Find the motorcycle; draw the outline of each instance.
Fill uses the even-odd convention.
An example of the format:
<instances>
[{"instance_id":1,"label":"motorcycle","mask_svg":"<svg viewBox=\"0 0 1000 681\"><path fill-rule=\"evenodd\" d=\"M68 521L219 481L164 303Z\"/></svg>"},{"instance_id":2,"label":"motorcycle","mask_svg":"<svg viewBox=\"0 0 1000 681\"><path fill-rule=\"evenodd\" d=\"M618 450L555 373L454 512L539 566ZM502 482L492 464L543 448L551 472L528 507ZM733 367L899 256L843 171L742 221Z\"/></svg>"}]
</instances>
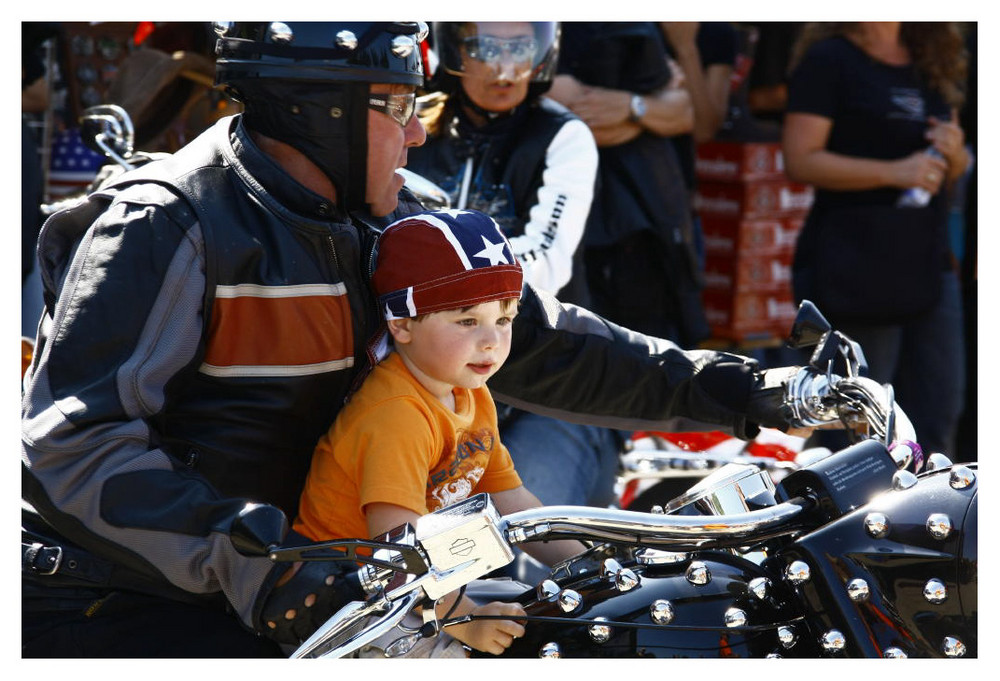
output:
<instances>
[{"instance_id":1,"label":"motorcycle","mask_svg":"<svg viewBox=\"0 0 1000 681\"><path fill-rule=\"evenodd\" d=\"M861 347L833 328L806 300L792 329L792 345L814 349L810 361L785 385L785 401L794 427L844 426L856 441L851 446L789 472L776 484L764 466L745 462L728 462L654 512L567 506L544 507L501 516L485 493L429 514L375 541L345 540L282 548L275 539L284 536L284 517L270 506L248 508L230 530L234 546L245 555L267 555L274 561L347 560L361 563L358 575L367 599L345 605L292 654L295 658L352 657L375 646L386 658L404 655L416 644L472 617L437 618L430 604L460 587L476 600L518 602L525 608L525 635L515 640L502 657L888 658L977 656L978 465L956 465L939 453L924 457L907 416L894 403L892 388L865 378ZM569 538L583 540L591 548L556 567L536 586L486 576L514 559L513 547L528 542Z\"/></svg>"}]
</instances>

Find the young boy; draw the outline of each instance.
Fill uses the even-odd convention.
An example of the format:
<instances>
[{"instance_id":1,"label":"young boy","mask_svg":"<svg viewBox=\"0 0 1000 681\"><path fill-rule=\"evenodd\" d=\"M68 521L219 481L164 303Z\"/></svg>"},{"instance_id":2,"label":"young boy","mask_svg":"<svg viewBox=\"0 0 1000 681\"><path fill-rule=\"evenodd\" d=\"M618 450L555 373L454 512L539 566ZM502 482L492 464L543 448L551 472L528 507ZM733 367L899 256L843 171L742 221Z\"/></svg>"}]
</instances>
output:
<instances>
[{"instance_id":1,"label":"young boy","mask_svg":"<svg viewBox=\"0 0 1000 681\"><path fill-rule=\"evenodd\" d=\"M315 540L379 536L424 514L482 492L489 493L502 514L542 505L521 483L506 448L499 441L496 408L485 383L503 364L510 351L511 331L522 286L522 270L496 223L483 213L469 210L424 212L393 223L381 234L373 283L392 341L393 351L374 368L317 445L294 529ZM513 619L525 612L519 604L492 603L479 607L463 596L451 614L510 615L511 620L483 619L447 628L447 633L477 650L499 654L525 629ZM528 553L549 565L582 551L586 547L572 540L529 545ZM452 594L437 605L440 616L449 610L458 594Z\"/></svg>"}]
</instances>

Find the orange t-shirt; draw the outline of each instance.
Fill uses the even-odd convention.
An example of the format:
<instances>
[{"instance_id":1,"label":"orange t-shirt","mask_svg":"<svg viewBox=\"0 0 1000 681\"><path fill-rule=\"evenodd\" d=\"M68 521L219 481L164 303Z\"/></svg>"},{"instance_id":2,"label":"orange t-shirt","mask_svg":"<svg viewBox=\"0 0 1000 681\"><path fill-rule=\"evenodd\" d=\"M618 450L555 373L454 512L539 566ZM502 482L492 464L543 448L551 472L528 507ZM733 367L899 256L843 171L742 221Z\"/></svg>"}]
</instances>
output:
<instances>
[{"instance_id":1,"label":"orange t-shirt","mask_svg":"<svg viewBox=\"0 0 1000 681\"><path fill-rule=\"evenodd\" d=\"M495 404L487 388L472 390L456 388L454 413L433 396L412 376L397 353L392 353L377 365L339 414L332 428L321 438L315 450L293 529L316 541L369 537L364 509L367 504L381 502L395 504L422 515L481 492L492 493L513 489L522 485L509 454L499 439Z\"/></svg>"}]
</instances>

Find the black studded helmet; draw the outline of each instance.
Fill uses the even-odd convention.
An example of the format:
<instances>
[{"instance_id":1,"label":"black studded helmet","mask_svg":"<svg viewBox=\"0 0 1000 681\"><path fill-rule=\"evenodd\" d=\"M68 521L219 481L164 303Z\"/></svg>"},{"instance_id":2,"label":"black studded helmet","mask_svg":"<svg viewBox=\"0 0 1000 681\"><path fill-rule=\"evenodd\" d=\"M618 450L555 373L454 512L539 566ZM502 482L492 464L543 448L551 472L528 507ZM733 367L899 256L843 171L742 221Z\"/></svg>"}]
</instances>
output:
<instances>
[{"instance_id":1,"label":"black studded helmet","mask_svg":"<svg viewBox=\"0 0 1000 681\"><path fill-rule=\"evenodd\" d=\"M305 155L329 177L336 189L338 207L350 211L365 206L365 182L367 166L367 115L370 83L383 83L422 86L424 81L421 44L428 34L424 22L217 22L216 81L243 104L246 127L290 145Z\"/></svg>"},{"instance_id":2,"label":"black studded helmet","mask_svg":"<svg viewBox=\"0 0 1000 681\"><path fill-rule=\"evenodd\" d=\"M434 22L432 26L432 36L435 53L439 62L429 80L429 87L451 93L458 90L459 79L465 74L465 66L470 59L498 65L505 58L517 64L515 79L529 78L529 100L549 90L556 70L559 50L560 22L523 22L531 26L530 34L509 40L499 39L491 35L491 26L496 22Z\"/></svg>"}]
</instances>

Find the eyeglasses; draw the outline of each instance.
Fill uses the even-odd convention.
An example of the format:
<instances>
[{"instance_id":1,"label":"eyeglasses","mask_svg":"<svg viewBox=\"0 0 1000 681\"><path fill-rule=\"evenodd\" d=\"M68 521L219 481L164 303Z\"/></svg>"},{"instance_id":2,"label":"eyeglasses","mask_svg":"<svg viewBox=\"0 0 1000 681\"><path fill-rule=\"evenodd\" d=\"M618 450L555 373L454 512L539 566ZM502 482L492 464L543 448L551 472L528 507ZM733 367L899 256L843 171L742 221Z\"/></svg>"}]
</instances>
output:
<instances>
[{"instance_id":1,"label":"eyeglasses","mask_svg":"<svg viewBox=\"0 0 1000 681\"><path fill-rule=\"evenodd\" d=\"M412 92L404 94L393 94L373 93L369 95L368 105L370 109L389 115L405 129L415 113L415 106L416 94Z\"/></svg>"},{"instance_id":2,"label":"eyeglasses","mask_svg":"<svg viewBox=\"0 0 1000 681\"><path fill-rule=\"evenodd\" d=\"M525 62L533 59L538 49L538 41L532 37L521 37L509 39L504 39L491 36L470 36L463 40L467 56L474 60L490 64L499 63L505 50L515 62Z\"/></svg>"}]
</instances>

